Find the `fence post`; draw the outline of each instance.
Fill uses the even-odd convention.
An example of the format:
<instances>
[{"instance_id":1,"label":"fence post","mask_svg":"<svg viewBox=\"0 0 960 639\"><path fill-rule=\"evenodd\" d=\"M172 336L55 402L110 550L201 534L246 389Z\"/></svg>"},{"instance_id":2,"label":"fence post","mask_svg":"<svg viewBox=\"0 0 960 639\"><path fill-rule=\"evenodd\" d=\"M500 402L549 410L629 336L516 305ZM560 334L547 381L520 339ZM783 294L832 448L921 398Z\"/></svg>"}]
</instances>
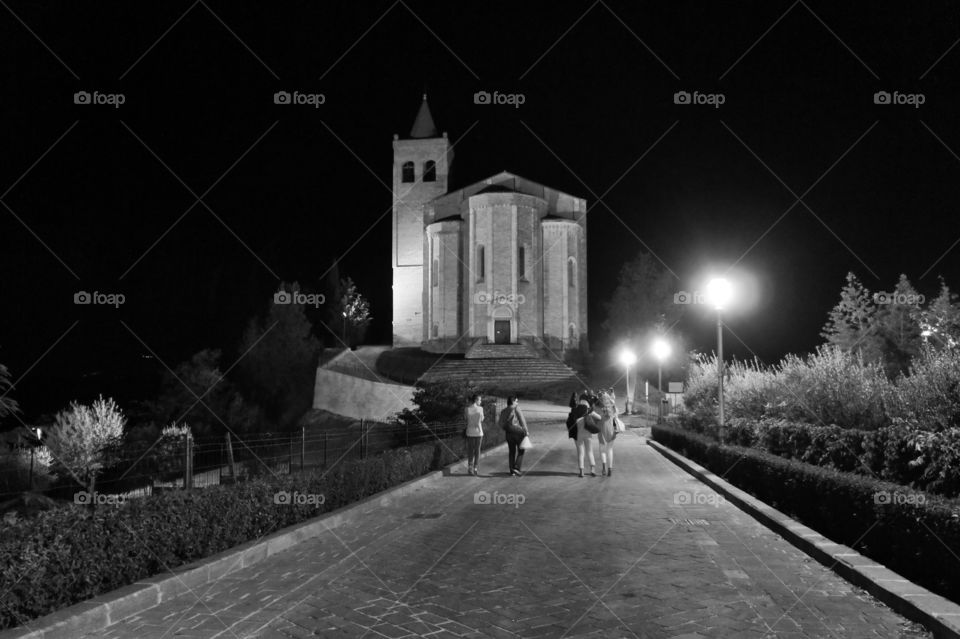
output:
<instances>
[{"instance_id":1,"label":"fence post","mask_svg":"<svg viewBox=\"0 0 960 639\"><path fill-rule=\"evenodd\" d=\"M293 435L291 432L288 436L288 474L293 474L293 465L294 443Z\"/></svg>"},{"instance_id":2,"label":"fence post","mask_svg":"<svg viewBox=\"0 0 960 639\"><path fill-rule=\"evenodd\" d=\"M231 436L229 432L226 435L227 458L230 471L231 480L234 482L238 481L235 461L233 453Z\"/></svg>"},{"instance_id":3,"label":"fence post","mask_svg":"<svg viewBox=\"0 0 960 639\"><path fill-rule=\"evenodd\" d=\"M191 490L193 487L193 438L191 433L186 432L185 449L184 487L185 490Z\"/></svg>"},{"instance_id":4,"label":"fence post","mask_svg":"<svg viewBox=\"0 0 960 639\"><path fill-rule=\"evenodd\" d=\"M302 473L304 470L305 458L305 427L301 427L301 435L300 458L300 469Z\"/></svg>"}]
</instances>

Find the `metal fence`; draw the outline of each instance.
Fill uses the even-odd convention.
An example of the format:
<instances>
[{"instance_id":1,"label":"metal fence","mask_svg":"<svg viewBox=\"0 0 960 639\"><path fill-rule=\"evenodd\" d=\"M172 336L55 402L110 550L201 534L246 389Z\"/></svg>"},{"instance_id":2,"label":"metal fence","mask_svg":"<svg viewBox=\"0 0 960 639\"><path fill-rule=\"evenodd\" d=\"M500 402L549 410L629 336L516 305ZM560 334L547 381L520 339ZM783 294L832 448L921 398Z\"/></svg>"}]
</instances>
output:
<instances>
[{"instance_id":1,"label":"metal fence","mask_svg":"<svg viewBox=\"0 0 960 639\"><path fill-rule=\"evenodd\" d=\"M98 494L138 497L164 491L206 487L232 483L259 476L276 476L330 468L345 460L360 459L388 450L434 441L461 437L465 424L462 419L446 423L418 424L387 423L362 420L337 429L311 430L303 428L296 432L255 434L201 439L186 435L175 438L161 438L149 446L137 447L126 446L108 454L109 465L97 478L95 489ZM17 464L0 464L0 504L29 489L62 499L74 499L81 490L79 482L70 486L56 485L43 463L32 463L28 472L27 460L50 457L45 447L15 451ZM498 398L488 409L498 415L506 402Z\"/></svg>"}]
</instances>

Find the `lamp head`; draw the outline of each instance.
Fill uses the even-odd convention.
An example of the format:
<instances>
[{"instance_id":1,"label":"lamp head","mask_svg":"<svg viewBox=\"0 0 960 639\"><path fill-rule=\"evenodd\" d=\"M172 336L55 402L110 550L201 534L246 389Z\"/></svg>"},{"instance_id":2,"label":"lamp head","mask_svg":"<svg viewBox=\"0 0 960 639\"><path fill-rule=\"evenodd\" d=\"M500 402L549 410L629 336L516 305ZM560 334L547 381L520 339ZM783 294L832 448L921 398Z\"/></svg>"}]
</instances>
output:
<instances>
[{"instance_id":1,"label":"lamp head","mask_svg":"<svg viewBox=\"0 0 960 639\"><path fill-rule=\"evenodd\" d=\"M653 342L652 349L653 355L658 361L662 362L670 356L672 348L668 342L660 337Z\"/></svg>"},{"instance_id":2,"label":"lamp head","mask_svg":"<svg viewBox=\"0 0 960 639\"><path fill-rule=\"evenodd\" d=\"M708 302L718 310L722 310L728 306L733 294L732 286L728 280L722 277L718 277L710 280L707 286L707 296Z\"/></svg>"}]
</instances>

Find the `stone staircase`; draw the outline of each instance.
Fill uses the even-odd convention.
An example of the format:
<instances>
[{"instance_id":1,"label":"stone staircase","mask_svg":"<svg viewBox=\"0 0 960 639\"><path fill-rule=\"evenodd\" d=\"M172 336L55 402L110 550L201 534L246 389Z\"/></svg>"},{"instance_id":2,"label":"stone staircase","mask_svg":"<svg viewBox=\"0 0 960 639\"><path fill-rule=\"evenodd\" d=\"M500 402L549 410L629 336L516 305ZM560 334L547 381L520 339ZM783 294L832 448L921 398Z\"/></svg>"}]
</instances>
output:
<instances>
[{"instance_id":1,"label":"stone staircase","mask_svg":"<svg viewBox=\"0 0 960 639\"><path fill-rule=\"evenodd\" d=\"M536 359L540 356L524 344L501 344L485 343L485 340L479 340L472 347L468 349L464 356L467 359Z\"/></svg>"},{"instance_id":2,"label":"stone staircase","mask_svg":"<svg viewBox=\"0 0 960 639\"><path fill-rule=\"evenodd\" d=\"M557 360L524 355L511 357L465 358L445 358L434 366L421 378L425 381L465 381L483 387L494 387L504 389L535 386L576 379L576 373L563 363Z\"/></svg>"}]
</instances>

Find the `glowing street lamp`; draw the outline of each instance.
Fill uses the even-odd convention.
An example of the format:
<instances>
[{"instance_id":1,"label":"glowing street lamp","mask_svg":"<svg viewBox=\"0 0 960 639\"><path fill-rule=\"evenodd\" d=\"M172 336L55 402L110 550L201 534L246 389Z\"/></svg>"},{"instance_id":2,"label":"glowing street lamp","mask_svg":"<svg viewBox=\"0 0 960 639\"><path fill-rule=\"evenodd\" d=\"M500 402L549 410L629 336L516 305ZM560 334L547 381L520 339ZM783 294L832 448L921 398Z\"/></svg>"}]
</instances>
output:
<instances>
[{"instance_id":1,"label":"glowing street lamp","mask_svg":"<svg viewBox=\"0 0 960 639\"><path fill-rule=\"evenodd\" d=\"M714 306L717 312L718 366L719 412L719 427L724 427L724 404L723 379L722 312L728 305L733 295L732 285L724 278L712 278L707 285L707 302Z\"/></svg>"},{"instance_id":2,"label":"glowing street lamp","mask_svg":"<svg viewBox=\"0 0 960 639\"><path fill-rule=\"evenodd\" d=\"M657 360L658 366L658 423L662 423L663 402L662 387L662 364L670 355L672 350L670 344L662 338L657 338L652 345L652 351L654 356Z\"/></svg>"},{"instance_id":3,"label":"glowing street lamp","mask_svg":"<svg viewBox=\"0 0 960 639\"><path fill-rule=\"evenodd\" d=\"M637 360L636 356L630 349L624 349L620 355L620 362L624 365L626 373L626 378L625 413L629 414L632 412L633 404L631 390L629 380L629 374L630 368Z\"/></svg>"}]
</instances>

